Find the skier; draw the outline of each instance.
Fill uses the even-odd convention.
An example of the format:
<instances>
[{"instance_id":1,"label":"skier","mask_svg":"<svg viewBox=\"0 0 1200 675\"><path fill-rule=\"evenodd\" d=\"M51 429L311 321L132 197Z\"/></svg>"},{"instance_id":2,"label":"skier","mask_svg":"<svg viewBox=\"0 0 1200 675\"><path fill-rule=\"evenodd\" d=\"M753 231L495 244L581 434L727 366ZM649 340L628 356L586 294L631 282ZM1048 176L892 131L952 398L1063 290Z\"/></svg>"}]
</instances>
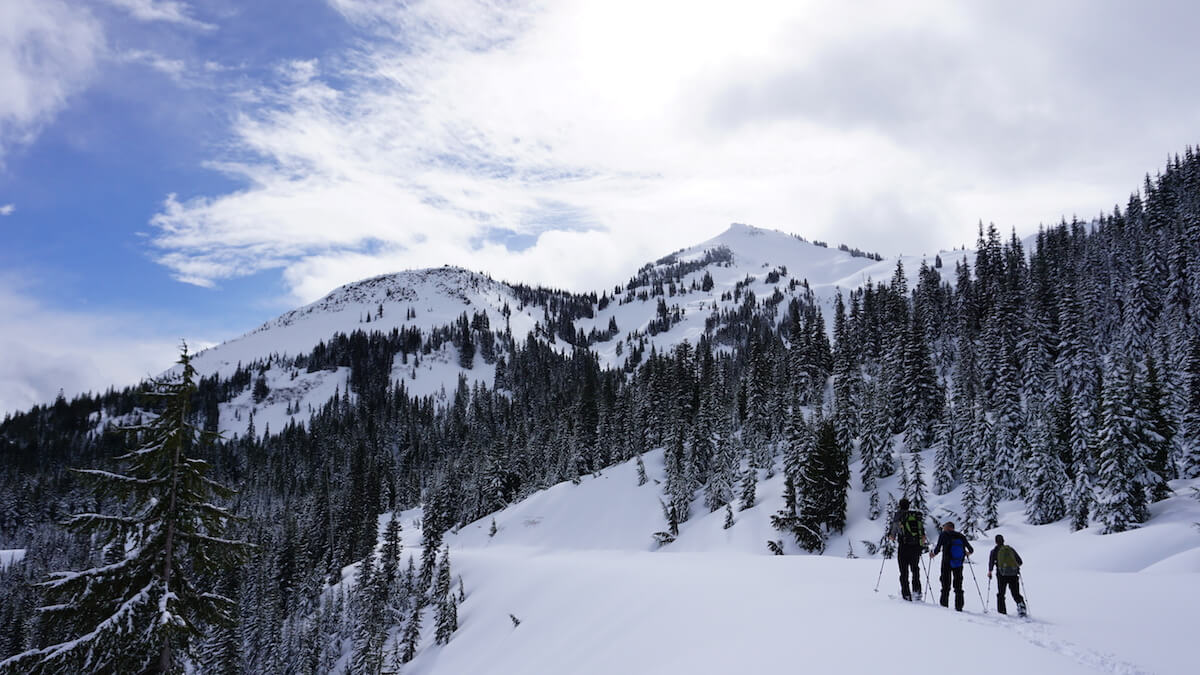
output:
<instances>
[{"instance_id":1,"label":"skier","mask_svg":"<svg viewBox=\"0 0 1200 675\"><path fill-rule=\"evenodd\" d=\"M899 564L901 593L904 600L912 601L914 593L917 601L922 600L922 587L920 577L920 557L922 552L927 549L923 515L918 511L910 510L910 502L906 497L899 500L899 508L892 522L889 538L894 541L898 539L897 559ZM912 578L911 594L909 581L910 573Z\"/></svg>"},{"instance_id":2,"label":"skier","mask_svg":"<svg viewBox=\"0 0 1200 675\"><path fill-rule=\"evenodd\" d=\"M1023 617L1027 614L1025 602L1019 591L1019 582L1020 566L1024 563L1013 547L1006 545L1003 535L997 534L995 538L996 546L990 551L988 569L988 579L992 578L992 570L996 568L998 584L997 611L1001 614L1006 614L1005 593L1006 586L1011 590L1011 595L1017 604L1018 614Z\"/></svg>"},{"instance_id":3,"label":"skier","mask_svg":"<svg viewBox=\"0 0 1200 675\"><path fill-rule=\"evenodd\" d=\"M955 594L955 611L962 611L964 603L963 578L963 565L966 558L975 551L963 534L955 532L953 522L946 522L934 548L930 553L930 558L934 557L944 548L947 554L943 557L940 578L941 586L940 605L947 608L952 581Z\"/></svg>"}]
</instances>

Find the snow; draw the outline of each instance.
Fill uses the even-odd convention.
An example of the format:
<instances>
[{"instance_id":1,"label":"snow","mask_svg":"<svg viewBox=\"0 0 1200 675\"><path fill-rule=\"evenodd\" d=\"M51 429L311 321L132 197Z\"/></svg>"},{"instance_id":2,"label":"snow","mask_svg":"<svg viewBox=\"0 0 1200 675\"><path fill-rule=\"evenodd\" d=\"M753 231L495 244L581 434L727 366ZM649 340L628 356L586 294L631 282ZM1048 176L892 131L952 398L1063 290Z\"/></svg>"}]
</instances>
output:
<instances>
[{"instance_id":1,"label":"snow","mask_svg":"<svg viewBox=\"0 0 1200 675\"><path fill-rule=\"evenodd\" d=\"M0 550L0 570L4 570L13 565L20 562L24 559L26 553L26 549L7 549L5 550Z\"/></svg>"},{"instance_id":2,"label":"snow","mask_svg":"<svg viewBox=\"0 0 1200 675\"><path fill-rule=\"evenodd\" d=\"M914 672L950 662L977 673L1191 673L1196 671L1191 614L1200 601L1200 504L1189 496L1197 480L1171 483L1178 495L1155 505L1152 520L1139 530L1103 537L1094 530L1071 532L1065 523L1026 526L1019 501L1001 503L1001 527L975 542L977 590L968 571L965 613L890 599L897 591L897 563L873 557L845 559L847 541L880 538L884 523L865 519L866 497L851 486L849 536L831 539L825 556L801 554L785 539L786 556L770 556L764 542L780 537L767 520L782 504L781 476L759 482L757 507L736 513L734 528L723 530L724 510L705 514L699 498L677 541L658 550L650 534L664 528L661 507L662 451L643 456L650 482L639 487L633 461L540 492L495 514L497 533L490 537L491 516L447 536L457 575L465 580L467 598L459 610L460 629L447 646L436 646L429 632L405 673L680 673L779 672L801 663L807 672L876 673L881 669ZM987 593L986 560L996 531L1021 552L1032 622L983 612L978 593ZM403 513L407 557L419 542L419 512ZM931 514L957 510L957 493L931 498ZM896 488L894 477L880 483L884 494ZM873 590L883 563L879 593Z\"/></svg>"},{"instance_id":3,"label":"snow","mask_svg":"<svg viewBox=\"0 0 1200 675\"><path fill-rule=\"evenodd\" d=\"M511 313L506 322L519 343L546 317L542 307L521 305L512 286L460 268L446 267L407 271L375 277L339 287L320 300L287 313L242 336L196 354L192 362L200 376L230 376L240 364L308 353L319 343L339 332L385 331L412 325L427 332L455 321L464 313L486 312L492 330L504 330L506 305ZM664 298L668 306L681 308L684 319L669 330L646 338L658 350L670 349L684 340L696 341L703 333L714 303L721 309L735 309L741 301L719 299L749 276L756 280L747 287L761 301L779 290L787 299L805 292L804 286L789 291L790 280L807 281L832 330L833 298L869 281L889 281L898 258L877 261L807 242L794 235L735 223L723 234L670 256L676 261L700 260L707 251L725 246L734 256L728 265L712 264L682 278L686 289L709 272L715 281L711 292L692 291ZM345 374L302 373L298 381L288 386L274 366L267 376L274 396L255 410L256 429L279 428L293 417L300 423L308 417L307 408L325 403L334 389L345 384ZM473 369L460 369L454 347L446 344L438 353L422 355L415 376L411 364L394 363L392 379L403 381L410 394L439 396L453 392L461 375L469 384L494 384L495 369L476 357ZM623 367L632 345L624 340L633 330L645 332L656 315L658 298L621 304L618 297L593 317L576 320L576 329L605 331L614 317L620 330L614 339L592 345L604 366ZM248 391L222 407L221 429L229 435L245 433L252 402ZM969 250L941 251L943 278L952 284L954 264L970 256ZM921 261L933 264L934 256L901 256L910 285L914 285ZM788 274L775 283L767 283L767 273L785 266ZM285 410L298 402L303 414L288 416ZM559 339L554 346L565 353L572 346Z\"/></svg>"},{"instance_id":4,"label":"snow","mask_svg":"<svg viewBox=\"0 0 1200 675\"><path fill-rule=\"evenodd\" d=\"M506 303L512 312L510 323L514 335L525 336L543 316L540 308L529 308L523 313L510 287L482 275L452 267L408 271L371 278L338 288L320 300L287 313L240 337L196 354L192 363L202 377L217 373L226 377L235 371L239 363L247 364L274 354L293 356L307 353L319 343L340 332L348 334L356 330L385 332L408 326L416 326L426 330L452 323L462 315L485 311L493 328L503 330L506 321L501 312ZM379 305L385 310L382 317L377 316ZM411 309L417 316L413 319L407 318ZM371 322L362 321L369 313Z\"/></svg>"},{"instance_id":5,"label":"snow","mask_svg":"<svg viewBox=\"0 0 1200 675\"><path fill-rule=\"evenodd\" d=\"M349 385L350 369L344 367L331 371L316 371L311 373L291 368L284 368L275 364L263 373L269 389L268 395L259 403L255 403L253 397L253 385L228 401L219 404L219 430L225 437L244 436L248 430L251 412L253 412L256 435L261 436L269 429L278 432L292 422L306 426L313 413L336 395L346 391ZM289 414L289 407L294 411Z\"/></svg>"}]
</instances>

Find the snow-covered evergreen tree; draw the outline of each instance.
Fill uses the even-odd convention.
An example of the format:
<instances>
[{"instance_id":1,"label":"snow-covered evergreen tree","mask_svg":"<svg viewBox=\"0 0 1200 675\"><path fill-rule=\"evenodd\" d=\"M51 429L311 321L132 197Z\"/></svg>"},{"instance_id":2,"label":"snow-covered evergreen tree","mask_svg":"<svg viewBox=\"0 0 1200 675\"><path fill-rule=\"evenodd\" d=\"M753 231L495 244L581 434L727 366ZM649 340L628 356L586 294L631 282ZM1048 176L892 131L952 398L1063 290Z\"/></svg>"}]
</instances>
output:
<instances>
[{"instance_id":1,"label":"snow-covered evergreen tree","mask_svg":"<svg viewBox=\"0 0 1200 675\"><path fill-rule=\"evenodd\" d=\"M183 657L193 656L197 640L206 624L231 626L234 600L199 585L239 563L248 545L222 537L235 516L214 502L232 496L232 491L206 477L210 464L192 456L198 443L208 442L213 436L192 423L191 399L196 390L196 372L184 344L177 373L154 381L148 395L162 403L161 413L148 423L127 429L139 446L116 459L127 467L123 474L97 469L75 470L80 475L95 482L100 493L118 495L128 506L125 516L83 512L69 517L67 527L92 536L101 550L124 551L117 561L77 572L58 572L42 585L55 602L42 608L43 619L69 640L27 651L0 662L0 671L30 673L179 671Z\"/></svg>"},{"instance_id":2,"label":"snow-covered evergreen tree","mask_svg":"<svg viewBox=\"0 0 1200 675\"><path fill-rule=\"evenodd\" d=\"M444 644L448 643L453 633L458 628L457 613L457 603L451 588L451 575L449 551L448 546L444 551L439 564L438 574L433 593L433 600L436 610L436 628L435 639L438 644Z\"/></svg>"},{"instance_id":3,"label":"snow-covered evergreen tree","mask_svg":"<svg viewBox=\"0 0 1200 675\"><path fill-rule=\"evenodd\" d=\"M1146 474L1145 457L1150 454L1147 447L1147 430L1145 422L1137 408L1138 386L1136 371L1128 356L1118 356L1112 360L1105 377L1101 421L1097 441L1100 449L1095 494L1095 518L1103 527L1105 532L1122 532L1144 522L1149 518L1145 478Z\"/></svg>"},{"instance_id":4,"label":"snow-covered evergreen tree","mask_svg":"<svg viewBox=\"0 0 1200 675\"><path fill-rule=\"evenodd\" d=\"M740 494L740 510L744 510L753 507L756 501L757 476L757 472L753 466L749 466L743 474L742 478Z\"/></svg>"}]
</instances>

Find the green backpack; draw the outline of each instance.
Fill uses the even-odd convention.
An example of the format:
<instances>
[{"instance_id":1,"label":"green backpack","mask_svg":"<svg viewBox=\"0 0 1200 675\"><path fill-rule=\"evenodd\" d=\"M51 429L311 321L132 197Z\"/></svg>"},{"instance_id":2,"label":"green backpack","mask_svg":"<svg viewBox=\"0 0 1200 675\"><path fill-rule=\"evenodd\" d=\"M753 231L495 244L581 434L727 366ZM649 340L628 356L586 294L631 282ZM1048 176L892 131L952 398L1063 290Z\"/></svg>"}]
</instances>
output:
<instances>
[{"instance_id":1,"label":"green backpack","mask_svg":"<svg viewBox=\"0 0 1200 675\"><path fill-rule=\"evenodd\" d=\"M997 571L999 575L1009 577L1018 575L1020 566L1017 560L1017 556L1015 551L1011 546L1005 545L998 546L996 559L997 565Z\"/></svg>"},{"instance_id":2,"label":"green backpack","mask_svg":"<svg viewBox=\"0 0 1200 675\"><path fill-rule=\"evenodd\" d=\"M923 516L919 511L909 510L902 514L900 522L900 543L910 545L920 544L924 534Z\"/></svg>"}]
</instances>

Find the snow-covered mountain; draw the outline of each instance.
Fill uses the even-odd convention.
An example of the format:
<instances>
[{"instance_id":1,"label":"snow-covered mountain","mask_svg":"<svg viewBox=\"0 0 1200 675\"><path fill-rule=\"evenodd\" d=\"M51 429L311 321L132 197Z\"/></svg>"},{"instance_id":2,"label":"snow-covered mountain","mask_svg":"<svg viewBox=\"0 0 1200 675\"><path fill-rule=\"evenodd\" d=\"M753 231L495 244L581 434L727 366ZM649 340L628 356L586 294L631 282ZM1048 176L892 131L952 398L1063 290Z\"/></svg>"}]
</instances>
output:
<instances>
[{"instance_id":1,"label":"snow-covered mountain","mask_svg":"<svg viewBox=\"0 0 1200 675\"><path fill-rule=\"evenodd\" d=\"M719 236L646 264L626 282L588 294L571 294L571 301L591 304L591 316L577 319L573 326L587 335L617 326L616 335L589 345L606 367L622 367L630 357L632 344L640 341L661 351L711 330L705 322L724 311L737 309L750 291L761 301L778 293L784 303L810 293L829 319L836 294L860 287L868 281L890 280L899 261L913 284L921 264L940 260L944 272L969 255L965 250L941 251L934 255L878 259L812 242L792 234L735 223ZM540 340L551 340L544 305L522 299L522 289L478 273L447 266L378 276L342 286L315 302L283 314L244 335L199 353L193 363L201 375L229 376L243 363L305 354L335 334L416 327L425 332L454 323L463 314L485 313L493 330L509 329L519 342L531 332ZM228 435L245 433L253 411L259 433L293 420L303 424L309 412L346 387L346 370L313 372L273 367L264 373L271 395L256 404L249 390L221 406L221 430ZM409 393L442 397L455 388L460 376L492 386L495 368L476 359L473 368L463 369L449 344L414 368L396 366L394 379L403 378ZM659 297L644 293L657 282L671 289ZM672 320L660 322L660 298ZM566 340L554 340L557 348L564 351L574 347ZM567 295L559 291L545 291L556 297ZM942 274L952 283L954 274Z\"/></svg>"}]
</instances>

